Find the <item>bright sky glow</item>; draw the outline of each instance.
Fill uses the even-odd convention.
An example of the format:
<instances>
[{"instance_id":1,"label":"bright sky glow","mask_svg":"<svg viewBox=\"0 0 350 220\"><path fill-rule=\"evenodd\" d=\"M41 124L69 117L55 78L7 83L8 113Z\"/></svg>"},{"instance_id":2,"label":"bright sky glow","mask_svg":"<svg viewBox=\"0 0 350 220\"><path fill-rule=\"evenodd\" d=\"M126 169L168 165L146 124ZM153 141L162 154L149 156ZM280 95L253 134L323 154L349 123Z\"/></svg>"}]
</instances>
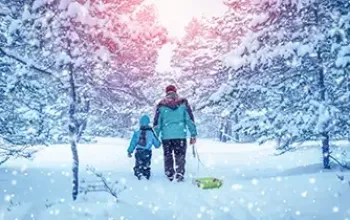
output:
<instances>
[{"instance_id":1,"label":"bright sky glow","mask_svg":"<svg viewBox=\"0 0 350 220\"><path fill-rule=\"evenodd\" d=\"M190 22L193 17L199 18L201 17L205 17L209 18L214 16L218 16L224 13L226 9L221 0L148 0L149 3L154 3L157 8L159 19L162 25L166 27L170 36L171 37L182 38L185 34L185 26ZM160 52L157 66L157 70L161 72L170 70L170 63L173 46L168 44L163 47Z\"/></svg>"},{"instance_id":2,"label":"bright sky glow","mask_svg":"<svg viewBox=\"0 0 350 220\"><path fill-rule=\"evenodd\" d=\"M159 15L160 22L167 28L169 33L171 37L182 37L185 33L184 28L190 21L194 17L199 18L203 16L206 17L210 17L222 14L225 10L225 6L223 5L221 0L147 0L151 3L154 3L157 8Z\"/></svg>"}]
</instances>

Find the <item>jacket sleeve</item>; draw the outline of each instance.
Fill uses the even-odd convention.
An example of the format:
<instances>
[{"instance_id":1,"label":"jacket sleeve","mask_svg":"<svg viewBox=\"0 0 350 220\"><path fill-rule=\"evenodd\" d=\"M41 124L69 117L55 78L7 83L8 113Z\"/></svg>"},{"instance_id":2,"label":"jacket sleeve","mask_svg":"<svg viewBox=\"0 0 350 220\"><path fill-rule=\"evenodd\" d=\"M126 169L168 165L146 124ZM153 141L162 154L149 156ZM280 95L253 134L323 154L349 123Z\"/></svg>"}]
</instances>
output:
<instances>
[{"instance_id":1,"label":"jacket sleeve","mask_svg":"<svg viewBox=\"0 0 350 220\"><path fill-rule=\"evenodd\" d=\"M196 137L197 135L197 131L194 119L194 116L191 108L187 100L185 100L186 109L185 116L185 121L188 128L190 132L191 137Z\"/></svg>"},{"instance_id":2,"label":"jacket sleeve","mask_svg":"<svg viewBox=\"0 0 350 220\"><path fill-rule=\"evenodd\" d=\"M155 115L154 117L153 126L155 133L156 137L160 137L162 128L161 127L162 123L161 119L160 106L159 104L156 109Z\"/></svg>"},{"instance_id":3,"label":"jacket sleeve","mask_svg":"<svg viewBox=\"0 0 350 220\"><path fill-rule=\"evenodd\" d=\"M155 148L159 148L161 146L161 142L158 137L155 133L151 134L153 135L153 144Z\"/></svg>"},{"instance_id":4,"label":"jacket sleeve","mask_svg":"<svg viewBox=\"0 0 350 220\"><path fill-rule=\"evenodd\" d=\"M130 144L127 151L129 154L132 154L134 151L136 147L137 143L137 132L134 132L133 136L130 142Z\"/></svg>"}]
</instances>

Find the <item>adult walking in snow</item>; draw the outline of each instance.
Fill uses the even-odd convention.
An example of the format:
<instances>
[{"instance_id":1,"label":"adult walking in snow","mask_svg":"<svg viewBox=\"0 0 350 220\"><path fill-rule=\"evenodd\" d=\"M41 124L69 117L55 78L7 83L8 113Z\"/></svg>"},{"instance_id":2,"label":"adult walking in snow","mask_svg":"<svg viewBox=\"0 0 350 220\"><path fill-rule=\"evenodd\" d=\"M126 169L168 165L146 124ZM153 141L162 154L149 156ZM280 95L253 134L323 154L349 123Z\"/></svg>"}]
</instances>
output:
<instances>
[{"instance_id":1,"label":"adult walking in snow","mask_svg":"<svg viewBox=\"0 0 350 220\"><path fill-rule=\"evenodd\" d=\"M171 85L166 88L166 96L157 106L154 121L154 129L157 134L162 140L164 155L164 161L165 173L169 180L173 181L175 177L179 182L184 181L187 144L187 131L189 130L191 136L190 143L195 145L197 133L192 110L187 100L178 96L176 86Z\"/></svg>"}]
</instances>

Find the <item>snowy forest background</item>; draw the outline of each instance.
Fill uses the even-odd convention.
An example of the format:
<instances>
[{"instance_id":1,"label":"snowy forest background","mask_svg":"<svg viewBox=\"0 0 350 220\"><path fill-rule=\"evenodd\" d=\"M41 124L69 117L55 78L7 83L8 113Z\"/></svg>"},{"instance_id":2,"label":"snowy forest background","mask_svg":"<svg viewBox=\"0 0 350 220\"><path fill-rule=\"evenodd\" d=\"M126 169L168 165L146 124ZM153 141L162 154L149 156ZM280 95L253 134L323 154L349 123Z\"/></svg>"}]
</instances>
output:
<instances>
[{"instance_id":1,"label":"snowy forest background","mask_svg":"<svg viewBox=\"0 0 350 220\"><path fill-rule=\"evenodd\" d=\"M141 113L152 113L157 102L164 95L163 89L170 83L177 85L181 95L189 99L194 109L201 138L216 138L222 141L244 142L277 140L281 154L294 149L296 143L314 140L322 142L323 163L325 168L330 168L330 159L349 167L350 153L345 151L335 155L331 155L332 140L350 140L350 1L343 0L225 0L226 12L221 16L210 18L194 18L186 27L186 35L179 40L168 36L166 28L161 26L154 6L141 0L0 0L0 165L14 157L30 158L37 149L32 146L62 143L70 143L74 159L78 163L77 143L93 141L94 137L129 137ZM156 72L159 48L168 43L176 45L171 62L173 67L167 72Z\"/></svg>"}]
</instances>

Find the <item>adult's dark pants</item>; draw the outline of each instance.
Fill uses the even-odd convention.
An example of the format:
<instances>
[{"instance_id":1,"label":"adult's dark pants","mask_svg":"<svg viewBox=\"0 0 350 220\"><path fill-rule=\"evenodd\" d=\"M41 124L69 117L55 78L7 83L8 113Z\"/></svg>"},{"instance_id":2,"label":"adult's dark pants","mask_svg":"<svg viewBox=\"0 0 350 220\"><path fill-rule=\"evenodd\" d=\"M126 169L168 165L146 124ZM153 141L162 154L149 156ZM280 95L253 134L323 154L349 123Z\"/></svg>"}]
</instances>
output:
<instances>
[{"instance_id":1,"label":"adult's dark pants","mask_svg":"<svg viewBox=\"0 0 350 220\"><path fill-rule=\"evenodd\" d=\"M151 167L150 169L151 162L152 152L151 150L141 149L136 149L135 158L136 160L134 170L134 175L138 177L144 176L147 178L149 178L151 174Z\"/></svg>"},{"instance_id":2,"label":"adult's dark pants","mask_svg":"<svg viewBox=\"0 0 350 220\"><path fill-rule=\"evenodd\" d=\"M164 154L164 161L165 173L167 177L171 180L175 177L179 180L182 180L185 174L186 154L187 147L187 143L186 139L172 139L168 140L164 140L162 141Z\"/></svg>"}]
</instances>

